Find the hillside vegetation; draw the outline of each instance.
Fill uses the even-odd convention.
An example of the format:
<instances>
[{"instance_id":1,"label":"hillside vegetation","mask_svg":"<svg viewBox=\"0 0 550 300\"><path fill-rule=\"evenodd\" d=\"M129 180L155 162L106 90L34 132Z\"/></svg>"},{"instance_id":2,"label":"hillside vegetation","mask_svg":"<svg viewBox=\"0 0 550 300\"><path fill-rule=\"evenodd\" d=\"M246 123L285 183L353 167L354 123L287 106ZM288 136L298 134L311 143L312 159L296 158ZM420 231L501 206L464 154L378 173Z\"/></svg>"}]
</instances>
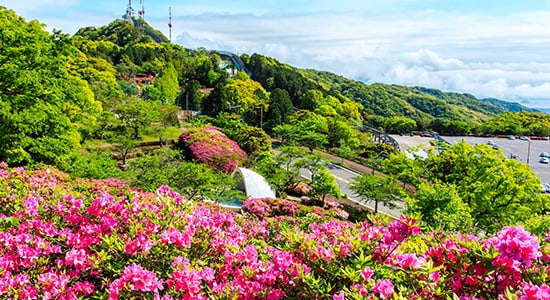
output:
<instances>
[{"instance_id":1,"label":"hillside vegetation","mask_svg":"<svg viewBox=\"0 0 550 300\"><path fill-rule=\"evenodd\" d=\"M47 33L37 21L27 22L13 11L2 8L1 90L2 104L0 116L2 123L0 158L11 163L24 164L42 162L60 165L72 153L88 141L98 140L124 145L124 136L134 139L165 139L172 126L179 126L177 111L183 109L199 111L204 115L216 118L221 114L236 114L248 125L259 127L287 141L311 147L343 148L367 157L372 146L365 142L370 139L357 130L364 124L392 133L432 130L454 134L477 133L532 135L550 135L550 129L545 121L536 126L501 129L482 125L511 109L522 110L524 123L533 124L540 120L548 120L548 116L525 113L526 108L516 105L507 106L498 100L484 101L467 94L450 93L426 88L379 84L369 85L326 72L298 69L259 54L240 56L250 73L236 72L231 61L225 61L215 52L204 49L191 50L169 43L164 36L141 19L117 20L99 28L83 27L72 38L60 32Z\"/></svg>"}]
</instances>

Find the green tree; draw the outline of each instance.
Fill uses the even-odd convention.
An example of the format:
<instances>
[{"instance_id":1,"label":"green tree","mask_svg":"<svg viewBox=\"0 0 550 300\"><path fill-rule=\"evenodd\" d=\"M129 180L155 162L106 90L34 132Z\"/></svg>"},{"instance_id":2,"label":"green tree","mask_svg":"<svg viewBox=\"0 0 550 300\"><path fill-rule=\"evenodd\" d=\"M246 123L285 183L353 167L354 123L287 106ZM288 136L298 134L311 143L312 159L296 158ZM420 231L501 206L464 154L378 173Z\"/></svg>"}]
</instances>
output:
<instances>
[{"instance_id":1,"label":"green tree","mask_svg":"<svg viewBox=\"0 0 550 300\"><path fill-rule=\"evenodd\" d=\"M70 73L69 61L78 51L73 46L69 37L56 31L51 36L43 29L43 25L35 21L27 22L13 11L0 6L0 160L19 165L37 162L52 164L60 163L63 157L79 147L81 138L79 128L92 126L96 116L101 112L101 104L95 100L92 92L86 82Z\"/></svg>"},{"instance_id":2,"label":"green tree","mask_svg":"<svg viewBox=\"0 0 550 300\"><path fill-rule=\"evenodd\" d=\"M125 166L129 156L136 151L137 141L125 135L116 135L109 140L114 147L114 153L121 161L122 166Z\"/></svg>"},{"instance_id":3,"label":"green tree","mask_svg":"<svg viewBox=\"0 0 550 300\"><path fill-rule=\"evenodd\" d=\"M326 118L309 111L303 110L297 112L289 119L289 123L277 126L272 130L281 136L284 140L289 142L292 144L296 144L308 147L311 153L316 148L320 148L326 145L328 142L327 133L328 135L328 123Z\"/></svg>"},{"instance_id":4,"label":"green tree","mask_svg":"<svg viewBox=\"0 0 550 300\"><path fill-rule=\"evenodd\" d=\"M159 113L158 108L160 103L153 101L148 101L135 97L128 97L126 101L117 106L115 110L116 115L123 129L130 129L133 133L133 138L138 140L141 130L145 127L149 127L153 121L159 120Z\"/></svg>"},{"instance_id":5,"label":"green tree","mask_svg":"<svg viewBox=\"0 0 550 300\"><path fill-rule=\"evenodd\" d=\"M313 180L310 185L313 189L311 193L315 197L319 197L323 204L327 195L331 195L337 198L341 197L340 189L334 178L326 168L327 167L323 167L313 176Z\"/></svg>"},{"instance_id":6,"label":"green tree","mask_svg":"<svg viewBox=\"0 0 550 300\"><path fill-rule=\"evenodd\" d=\"M302 96L300 109L303 109L311 111L315 111L323 102L324 104L324 96L322 92L318 90L309 90Z\"/></svg>"},{"instance_id":7,"label":"green tree","mask_svg":"<svg viewBox=\"0 0 550 300\"><path fill-rule=\"evenodd\" d=\"M250 124L256 124L260 125L261 114L268 109L269 96L263 87L257 82L250 79L246 80L238 80L231 80L227 83L226 87L228 99L231 106L238 108L239 114L245 117L245 120Z\"/></svg>"},{"instance_id":8,"label":"green tree","mask_svg":"<svg viewBox=\"0 0 550 300\"><path fill-rule=\"evenodd\" d=\"M471 232L474 227L474 219L470 208L467 204L463 202L456 188L453 184L441 183L427 183L423 182L418 186L416 194L407 200L407 214L419 216L424 223L432 228L442 229L447 231L464 233Z\"/></svg>"},{"instance_id":9,"label":"green tree","mask_svg":"<svg viewBox=\"0 0 550 300\"><path fill-rule=\"evenodd\" d=\"M174 104L179 94L179 84L178 77L176 71L174 67L170 62L162 70L160 76L157 77L155 81L155 87L159 89L162 94L163 98L163 102Z\"/></svg>"},{"instance_id":10,"label":"green tree","mask_svg":"<svg viewBox=\"0 0 550 300\"><path fill-rule=\"evenodd\" d=\"M407 117L399 116L394 116L387 119L386 118L386 123L385 127L387 132L390 133L406 133L411 132L415 130L417 126L416 122L412 119Z\"/></svg>"},{"instance_id":11,"label":"green tree","mask_svg":"<svg viewBox=\"0 0 550 300\"><path fill-rule=\"evenodd\" d=\"M350 186L351 190L358 194L359 196L363 197L368 201L375 201L375 213L378 213L378 207L379 201L391 208L395 207L395 202L399 200L404 195L404 191L399 187L395 178L390 176L379 176L366 173L356 178L354 182L352 182Z\"/></svg>"},{"instance_id":12,"label":"green tree","mask_svg":"<svg viewBox=\"0 0 550 300\"><path fill-rule=\"evenodd\" d=\"M269 152L262 152L256 159L256 169L261 175L265 177L269 184L275 187L277 192L292 190L300 181L300 169L303 164L300 162L307 153L303 150L299 148L286 146L283 146L276 148L274 156Z\"/></svg>"},{"instance_id":13,"label":"green tree","mask_svg":"<svg viewBox=\"0 0 550 300\"><path fill-rule=\"evenodd\" d=\"M224 83L221 82L217 84L209 95L202 100L201 107L202 113L208 116L214 117L218 115L219 113L228 111L230 106L230 102L228 101L228 97L227 90Z\"/></svg>"},{"instance_id":14,"label":"green tree","mask_svg":"<svg viewBox=\"0 0 550 300\"><path fill-rule=\"evenodd\" d=\"M261 153L271 150L271 142L269 136L261 128L250 126L246 126L240 133L239 138L235 139L243 150L251 157L255 157Z\"/></svg>"},{"instance_id":15,"label":"green tree","mask_svg":"<svg viewBox=\"0 0 550 300\"><path fill-rule=\"evenodd\" d=\"M287 121L288 117L292 115L294 111L294 108L292 104L292 101L287 91L282 89L277 88L271 92L270 97L269 108L266 113L264 127L268 129L271 129L276 126L281 125Z\"/></svg>"},{"instance_id":16,"label":"green tree","mask_svg":"<svg viewBox=\"0 0 550 300\"><path fill-rule=\"evenodd\" d=\"M456 186L458 194L462 200L471 210L471 215L476 225L480 230L491 233L496 231L505 226L517 224L526 219L540 214L544 212L545 207L549 207L548 198L541 195L540 186L540 181L530 167L513 159L507 159L500 150L494 150L486 145L471 146L464 142L459 142L438 155L431 153L425 163L426 170L425 179L429 182L439 182Z\"/></svg>"},{"instance_id":17,"label":"green tree","mask_svg":"<svg viewBox=\"0 0 550 300\"><path fill-rule=\"evenodd\" d=\"M422 166L424 163L420 157L416 157L415 159L410 159L402 152L396 152L390 154L386 159L382 161L383 167L383 171L396 177L403 184L403 188L407 188L407 184L411 184L415 186L421 183L424 170ZM414 151L411 147L408 149Z\"/></svg>"},{"instance_id":18,"label":"green tree","mask_svg":"<svg viewBox=\"0 0 550 300\"><path fill-rule=\"evenodd\" d=\"M229 175L219 172L214 171L204 164L183 161L179 151L163 148L154 151L146 155L131 161L129 170L132 184L148 191L155 191L160 185L168 185L174 190L178 192L188 200L197 201L207 200L218 201L222 201L238 195L235 191L236 183Z\"/></svg>"},{"instance_id":19,"label":"green tree","mask_svg":"<svg viewBox=\"0 0 550 300\"><path fill-rule=\"evenodd\" d=\"M175 105L162 103L158 106L158 110L159 120L154 124L153 129L157 137L158 136L161 147L162 147L164 141L167 137L167 135L169 128L179 127L179 120L177 115L180 108Z\"/></svg>"},{"instance_id":20,"label":"green tree","mask_svg":"<svg viewBox=\"0 0 550 300\"><path fill-rule=\"evenodd\" d=\"M66 172L75 177L80 178L92 178L96 179L119 178L122 176L122 172L118 166L118 162L105 151L93 149L88 151L79 150L67 155L60 167L61 170Z\"/></svg>"}]
</instances>

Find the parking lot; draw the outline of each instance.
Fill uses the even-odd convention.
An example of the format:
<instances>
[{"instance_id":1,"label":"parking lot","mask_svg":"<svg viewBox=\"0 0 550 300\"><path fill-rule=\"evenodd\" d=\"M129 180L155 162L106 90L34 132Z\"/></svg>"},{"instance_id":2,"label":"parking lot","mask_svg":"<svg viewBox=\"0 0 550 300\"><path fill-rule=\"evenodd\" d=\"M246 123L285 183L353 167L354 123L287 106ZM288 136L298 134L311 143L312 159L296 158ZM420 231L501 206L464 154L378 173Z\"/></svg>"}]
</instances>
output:
<instances>
[{"instance_id":1,"label":"parking lot","mask_svg":"<svg viewBox=\"0 0 550 300\"><path fill-rule=\"evenodd\" d=\"M531 168L541 180L541 182L546 184L550 183L550 164L543 164L539 162L540 158L539 156L541 152L546 152L550 153L550 141L536 140L527 141L518 139L511 140L507 138L488 138L480 137L458 136L444 136L443 139L452 144L463 140L472 145L481 144L487 144L489 140L493 140L508 158L513 153L519 156L519 161L529 164ZM398 142L403 150L411 146L429 147L430 138L417 136L404 136L392 135Z\"/></svg>"}]
</instances>

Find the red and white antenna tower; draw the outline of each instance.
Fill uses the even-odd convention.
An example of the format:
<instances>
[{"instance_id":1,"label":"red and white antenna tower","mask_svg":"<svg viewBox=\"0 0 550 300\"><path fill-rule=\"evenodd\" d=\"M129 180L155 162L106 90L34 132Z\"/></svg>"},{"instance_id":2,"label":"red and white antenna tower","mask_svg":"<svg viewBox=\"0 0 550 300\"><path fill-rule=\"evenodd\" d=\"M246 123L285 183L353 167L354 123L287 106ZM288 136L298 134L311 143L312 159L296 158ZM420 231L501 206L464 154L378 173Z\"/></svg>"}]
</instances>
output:
<instances>
[{"instance_id":1,"label":"red and white antenna tower","mask_svg":"<svg viewBox=\"0 0 550 300\"><path fill-rule=\"evenodd\" d=\"M144 7L144 0L140 0L140 10L138 12L140 18L144 18L144 12L145 14Z\"/></svg>"},{"instance_id":2,"label":"red and white antenna tower","mask_svg":"<svg viewBox=\"0 0 550 300\"><path fill-rule=\"evenodd\" d=\"M172 20L171 7L169 7L169 20L168 24L169 30L169 39L171 43L172 40Z\"/></svg>"},{"instance_id":3,"label":"red and white antenna tower","mask_svg":"<svg viewBox=\"0 0 550 300\"><path fill-rule=\"evenodd\" d=\"M128 1L128 6L126 12L125 18L129 20L130 19L133 17L134 17L134 9L133 11L131 0Z\"/></svg>"}]
</instances>

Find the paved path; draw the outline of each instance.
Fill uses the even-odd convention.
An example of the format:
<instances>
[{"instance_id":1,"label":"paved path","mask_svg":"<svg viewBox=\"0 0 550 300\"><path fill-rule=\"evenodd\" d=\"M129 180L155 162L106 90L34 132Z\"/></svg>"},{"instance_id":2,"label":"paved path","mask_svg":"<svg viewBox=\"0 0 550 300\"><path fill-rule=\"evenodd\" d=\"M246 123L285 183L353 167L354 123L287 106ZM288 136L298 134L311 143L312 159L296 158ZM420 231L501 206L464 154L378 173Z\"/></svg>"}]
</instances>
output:
<instances>
[{"instance_id":1,"label":"paved path","mask_svg":"<svg viewBox=\"0 0 550 300\"><path fill-rule=\"evenodd\" d=\"M357 205L368 209L374 212L375 206L375 201L368 201L362 197L354 193L349 187L350 183L354 181L356 177L364 173L372 174L373 170L369 167L349 160L343 159L331 154L315 150L313 152L323 155L327 161L335 163L327 163L327 167L329 171L335 178L336 182L339 186L342 193L346 195L347 199L342 199L339 201L349 204ZM384 214L396 219L398 219L402 213L402 210L406 207L404 202L397 203L397 208L390 208L380 201L378 204L378 213ZM381 176L385 176L380 172L374 170L374 174Z\"/></svg>"}]
</instances>

